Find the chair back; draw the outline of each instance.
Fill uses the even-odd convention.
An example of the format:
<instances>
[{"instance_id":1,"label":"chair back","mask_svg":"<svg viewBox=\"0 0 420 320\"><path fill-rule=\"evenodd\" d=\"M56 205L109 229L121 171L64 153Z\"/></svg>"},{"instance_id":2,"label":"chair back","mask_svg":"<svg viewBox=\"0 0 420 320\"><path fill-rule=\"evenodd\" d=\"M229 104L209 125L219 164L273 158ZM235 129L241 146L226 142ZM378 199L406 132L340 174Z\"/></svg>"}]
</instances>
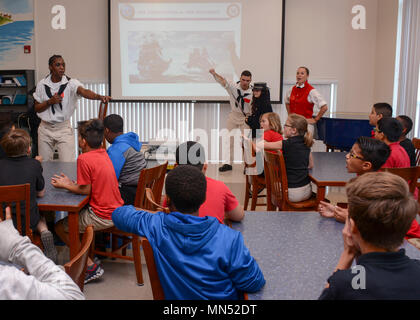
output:
<instances>
[{"instance_id":1,"label":"chair back","mask_svg":"<svg viewBox=\"0 0 420 320\"><path fill-rule=\"evenodd\" d=\"M146 195L146 199L148 203L147 206L153 207L153 211L159 211L167 213L171 212L170 211L168 207L164 207L159 204L155 201L152 189L148 188L145 189Z\"/></svg>"},{"instance_id":2,"label":"chair back","mask_svg":"<svg viewBox=\"0 0 420 320\"><path fill-rule=\"evenodd\" d=\"M251 140L247 139L243 139L242 145L242 149L244 158L245 172L246 175L255 174L253 171L255 171L255 169L251 169L256 167L256 152L254 148Z\"/></svg>"},{"instance_id":3,"label":"chair back","mask_svg":"<svg viewBox=\"0 0 420 320\"><path fill-rule=\"evenodd\" d=\"M86 271L88 258L91 254L93 239L93 225L88 225L83 236L82 240L81 249L77 255L69 262L64 265L65 271L73 280L79 287L83 293L85 276Z\"/></svg>"},{"instance_id":4,"label":"chair back","mask_svg":"<svg viewBox=\"0 0 420 320\"><path fill-rule=\"evenodd\" d=\"M105 103L101 101L99 108L98 115L98 119L102 120L103 121L107 114L108 103ZM106 149L106 140L104 135L102 146L103 149Z\"/></svg>"},{"instance_id":5,"label":"chair back","mask_svg":"<svg viewBox=\"0 0 420 320\"><path fill-rule=\"evenodd\" d=\"M165 298L164 292L159 278L155 262L152 248L147 238L141 237L141 241L148 271L150 281L152 290L153 298L155 300L164 300ZM243 296L243 300L248 300L248 293L242 292Z\"/></svg>"},{"instance_id":6,"label":"chair back","mask_svg":"<svg viewBox=\"0 0 420 320\"><path fill-rule=\"evenodd\" d=\"M409 185L409 187L410 193L414 194L417 184L417 182L420 177L420 166L415 166L417 167L397 168L385 168L381 169L381 170L395 174L406 180Z\"/></svg>"},{"instance_id":7,"label":"chair back","mask_svg":"<svg viewBox=\"0 0 420 320\"><path fill-rule=\"evenodd\" d=\"M18 231L21 235L23 234L22 229L23 229L22 222L22 216L24 216L25 221L24 222L24 234L30 238L32 242L34 241L32 231L30 227L30 185L28 182L27 184L6 186L0 186L0 218L5 220L4 207L9 206L12 208L13 203L15 205L16 221L16 226ZM25 211L23 215L21 202L24 202Z\"/></svg>"},{"instance_id":8,"label":"chair back","mask_svg":"<svg viewBox=\"0 0 420 320\"><path fill-rule=\"evenodd\" d=\"M416 160L416 166L420 166L420 139L418 138L413 138L412 141L415 148Z\"/></svg>"},{"instance_id":9,"label":"chair back","mask_svg":"<svg viewBox=\"0 0 420 320\"><path fill-rule=\"evenodd\" d=\"M155 300L165 300L164 293L163 288L162 288L156 267L152 248L149 242L146 238L142 237L141 241L148 271L150 281L152 290L153 298Z\"/></svg>"},{"instance_id":10,"label":"chair back","mask_svg":"<svg viewBox=\"0 0 420 320\"><path fill-rule=\"evenodd\" d=\"M161 198L165 177L168 161L167 161L161 165L151 168L144 168L140 173L135 197L134 206L140 208L147 210L155 211L155 206L151 202L147 200L146 193L146 188L150 188L153 194L153 199L159 199Z\"/></svg>"},{"instance_id":11,"label":"chair back","mask_svg":"<svg viewBox=\"0 0 420 320\"><path fill-rule=\"evenodd\" d=\"M101 101L99 108L98 115L98 119L102 120L106 117L107 113L108 103L105 103Z\"/></svg>"},{"instance_id":12,"label":"chair back","mask_svg":"<svg viewBox=\"0 0 420 320\"><path fill-rule=\"evenodd\" d=\"M267 184L270 184L271 200L276 203L277 207L282 208L284 207L288 199L288 184L285 165L283 155L280 151L276 154L266 151L265 154L266 166L267 172L265 174L268 179L266 178Z\"/></svg>"}]
</instances>

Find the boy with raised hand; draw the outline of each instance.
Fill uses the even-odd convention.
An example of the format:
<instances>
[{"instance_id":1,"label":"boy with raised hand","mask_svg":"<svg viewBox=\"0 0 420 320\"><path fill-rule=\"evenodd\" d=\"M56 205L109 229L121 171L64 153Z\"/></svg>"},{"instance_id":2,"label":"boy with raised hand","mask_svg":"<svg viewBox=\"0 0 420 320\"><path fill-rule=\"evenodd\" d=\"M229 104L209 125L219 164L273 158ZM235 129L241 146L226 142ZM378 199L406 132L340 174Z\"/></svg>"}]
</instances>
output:
<instances>
[{"instance_id":1,"label":"boy with raised hand","mask_svg":"<svg viewBox=\"0 0 420 320\"><path fill-rule=\"evenodd\" d=\"M79 232L84 233L87 225L93 225L95 231L109 228L114 225L111 218L112 212L123 204L118 187L118 182L115 173L113 165L105 149L102 148L104 129L102 121L98 119L84 121L79 123L78 132L79 145L83 153L77 158L77 182L73 181L63 174L54 176L51 182L54 187L66 189L74 193L81 194L90 195L89 204L79 214ZM95 263L88 257L88 265L85 280L85 284L102 276L104 271L100 265ZM55 229L58 236L69 246L69 241L68 216L56 223Z\"/></svg>"},{"instance_id":2,"label":"boy with raised hand","mask_svg":"<svg viewBox=\"0 0 420 320\"><path fill-rule=\"evenodd\" d=\"M405 249L399 249L410 226L418 211L418 204L411 195L406 181L400 177L386 172L377 172L373 173L367 173L351 181L346 187L349 201L349 213L343 232L344 248L334 272L328 280L328 284L318 299L325 300L347 300L370 299L382 300L389 299L420 299L420 261L411 259L405 254ZM355 258L357 266L355 270L351 267ZM354 279L358 274L362 275L360 279Z\"/></svg>"},{"instance_id":3,"label":"boy with raised hand","mask_svg":"<svg viewBox=\"0 0 420 320\"><path fill-rule=\"evenodd\" d=\"M256 261L250 254L244 243L241 233L219 223L215 217L199 217L198 212L200 207L205 200L207 183L204 175L200 170L189 165L179 165L169 172L166 178L165 187L170 213L166 214L161 212L154 214L129 206L124 206L116 209L112 214L112 218L116 227L121 230L139 235L147 238L153 248L154 258L162 287L166 299L211 299L215 300L226 299L241 299L241 292L255 292L261 289L265 283L264 277Z\"/></svg>"}]
</instances>

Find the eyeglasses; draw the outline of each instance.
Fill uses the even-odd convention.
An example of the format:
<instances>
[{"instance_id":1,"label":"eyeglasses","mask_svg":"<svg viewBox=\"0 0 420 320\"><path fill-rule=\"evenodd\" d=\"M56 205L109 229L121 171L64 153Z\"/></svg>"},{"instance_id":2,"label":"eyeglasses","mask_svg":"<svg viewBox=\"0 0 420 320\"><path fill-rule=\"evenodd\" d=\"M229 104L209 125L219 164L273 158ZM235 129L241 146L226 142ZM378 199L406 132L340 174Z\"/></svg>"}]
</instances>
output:
<instances>
[{"instance_id":1,"label":"eyeglasses","mask_svg":"<svg viewBox=\"0 0 420 320\"><path fill-rule=\"evenodd\" d=\"M288 127L293 128L293 126L286 124L284 124L284 127Z\"/></svg>"},{"instance_id":2,"label":"eyeglasses","mask_svg":"<svg viewBox=\"0 0 420 320\"><path fill-rule=\"evenodd\" d=\"M351 151L347 153L346 156L348 155L349 157L362 160L363 162L364 160L362 157L358 156Z\"/></svg>"}]
</instances>

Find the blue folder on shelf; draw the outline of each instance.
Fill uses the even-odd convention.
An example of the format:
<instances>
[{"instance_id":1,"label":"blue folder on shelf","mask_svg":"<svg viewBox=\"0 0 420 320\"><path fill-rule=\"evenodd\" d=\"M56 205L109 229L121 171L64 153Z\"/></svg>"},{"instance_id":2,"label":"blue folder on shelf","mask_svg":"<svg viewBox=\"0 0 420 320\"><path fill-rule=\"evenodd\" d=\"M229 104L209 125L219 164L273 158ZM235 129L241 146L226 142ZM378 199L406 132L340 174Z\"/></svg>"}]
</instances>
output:
<instances>
[{"instance_id":1,"label":"blue folder on shelf","mask_svg":"<svg viewBox=\"0 0 420 320\"><path fill-rule=\"evenodd\" d=\"M19 104L21 105L26 104L26 95L22 94L16 94L15 98L14 99L13 104Z\"/></svg>"}]
</instances>

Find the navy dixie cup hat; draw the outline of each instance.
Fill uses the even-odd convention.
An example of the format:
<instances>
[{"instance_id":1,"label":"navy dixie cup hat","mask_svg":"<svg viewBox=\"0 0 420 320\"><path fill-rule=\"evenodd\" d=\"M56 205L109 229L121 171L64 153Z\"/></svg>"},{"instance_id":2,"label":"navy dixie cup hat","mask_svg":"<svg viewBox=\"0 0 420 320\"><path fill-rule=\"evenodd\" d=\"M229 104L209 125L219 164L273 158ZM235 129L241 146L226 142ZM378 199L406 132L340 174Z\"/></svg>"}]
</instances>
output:
<instances>
[{"instance_id":1,"label":"navy dixie cup hat","mask_svg":"<svg viewBox=\"0 0 420 320\"><path fill-rule=\"evenodd\" d=\"M263 90L268 88L266 82L258 82L254 83L252 90Z\"/></svg>"}]
</instances>

